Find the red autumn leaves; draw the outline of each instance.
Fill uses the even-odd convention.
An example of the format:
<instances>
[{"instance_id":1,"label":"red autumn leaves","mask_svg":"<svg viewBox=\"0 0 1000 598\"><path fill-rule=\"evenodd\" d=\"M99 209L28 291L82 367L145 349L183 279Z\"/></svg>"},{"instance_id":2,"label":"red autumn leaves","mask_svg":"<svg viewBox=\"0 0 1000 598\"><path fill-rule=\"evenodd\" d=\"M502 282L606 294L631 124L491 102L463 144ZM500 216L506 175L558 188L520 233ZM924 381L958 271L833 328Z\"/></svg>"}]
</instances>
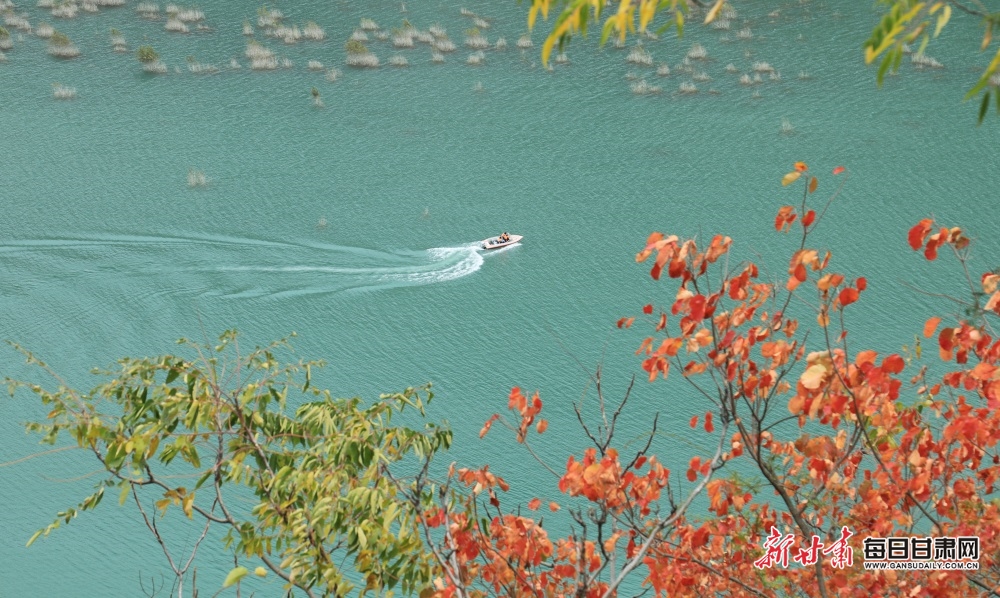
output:
<instances>
[{"instance_id":1,"label":"red autumn leaves","mask_svg":"<svg viewBox=\"0 0 1000 598\"><path fill-rule=\"evenodd\" d=\"M951 244L958 251L968 246L969 240L962 232L960 228L956 227L949 229L941 227L936 233L930 234L935 222L930 219L923 219L909 231L908 239L911 247L914 251L924 248L924 255L929 260L936 260L939 247Z\"/></svg>"},{"instance_id":2,"label":"red autumn leaves","mask_svg":"<svg viewBox=\"0 0 1000 598\"><path fill-rule=\"evenodd\" d=\"M652 260L651 278L674 281L663 306L642 305L640 319L652 332L637 350L652 381L674 368L700 390L647 406L653 410L699 400L689 426L721 443L721 462L688 452L670 456L686 466L685 476L669 485L669 472L653 455L642 452L632 462L612 446L570 447L565 469L557 468L559 491L570 498L569 511L587 522L564 539L550 539L542 524L542 498L530 499L525 516L501 513L495 489L506 490L506 483L486 469L459 471L458 478L474 496L489 496L489 517L429 509L423 522L449 530L448 545L462 565L462 574L438 583L439 596L476 581L485 595L605 596L607 575L594 575L612 559L619 571L635 557L636 584L647 584L659 596L821 595L857 595L970 596L1000 583L993 571L1000 554L1000 452L1000 342L970 318L944 326L937 316L923 325L923 338L936 338L939 359L956 368L935 380L919 363L920 349L886 354L846 345L848 306L859 301L869 281L828 271L832 255L805 245L820 216L805 204L819 186L804 163L796 163L789 184L804 179L803 206L780 208L774 225L779 232L802 226L802 243L791 253L786 284L759 281L757 264L749 263L720 273L712 266L730 251L731 239L719 235L706 246L658 233L649 236L636 261ZM908 571L905 577L856 567L836 571L814 567L761 570L752 567L772 526L782 527L805 542L817 531L845 525L855 531L854 553L861 554L860 537L910 536L914 527L926 526L937 536L980 536L983 575L958 571ZM490 418L481 434L500 420L525 444L532 425L544 432L539 393L528 396L514 387L507 403L516 420L509 425L497 414ZM960 252L969 244L962 232L924 220L909 232L909 245L933 260L946 245ZM709 506L696 517L682 514L667 527L657 527L691 488L703 484ZM978 281L987 311L1000 311L1000 273L986 272ZM782 306L814 306L820 327L799 324ZM733 459L761 474L751 483L718 467ZM603 535L594 532L598 515L610 522ZM828 332L835 315L841 328L839 336ZM632 326L634 317L620 320L619 327Z\"/></svg>"}]
</instances>

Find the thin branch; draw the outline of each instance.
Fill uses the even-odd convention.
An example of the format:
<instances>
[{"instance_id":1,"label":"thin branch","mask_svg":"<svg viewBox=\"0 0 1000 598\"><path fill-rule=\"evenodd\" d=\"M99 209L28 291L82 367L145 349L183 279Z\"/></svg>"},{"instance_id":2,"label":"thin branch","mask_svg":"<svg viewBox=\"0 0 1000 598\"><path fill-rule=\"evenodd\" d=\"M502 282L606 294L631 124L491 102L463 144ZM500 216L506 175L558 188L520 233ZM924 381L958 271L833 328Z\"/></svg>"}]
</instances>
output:
<instances>
[{"instance_id":1,"label":"thin branch","mask_svg":"<svg viewBox=\"0 0 1000 598\"><path fill-rule=\"evenodd\" d=\"M698 494L702 491L710 480L718 464L720 464L727 431L729 425L724 423L720 433L720 439L708 473L690 493L684 503L669 516L656 524L633 558L623 567L618 577L612 580L602 598L611 598L618 587L631 572L642 563L644 557L652 545L658 534L682 516Z\"/></svg>"}]
</instances>

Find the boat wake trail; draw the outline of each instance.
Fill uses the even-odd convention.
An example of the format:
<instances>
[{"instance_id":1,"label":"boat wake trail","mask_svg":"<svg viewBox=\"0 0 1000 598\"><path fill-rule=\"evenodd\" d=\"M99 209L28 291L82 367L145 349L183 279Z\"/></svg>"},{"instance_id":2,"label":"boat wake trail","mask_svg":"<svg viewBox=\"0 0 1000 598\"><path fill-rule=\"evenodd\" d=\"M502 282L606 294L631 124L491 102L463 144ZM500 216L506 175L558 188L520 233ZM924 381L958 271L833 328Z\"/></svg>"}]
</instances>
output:
<instances>
[{"instance_id":1,"label":"boat wake trail","mask_svg":"<svg viewBox=\"0 0 1000 598\"><path fill-rule=\"evenodd\" d=\"M101 294L119 290L139 299L148 296L179 295L228 298L279 298L328 293L359 292L429 285L456 280L476 272L483 265L483 257L475 244L419 250L378 250L323 243L297 243L222 236L109 236L33 239L0 243L0 272L27 285L64 281L75 288L90 287Z\"/></svg>"}]
</instances>

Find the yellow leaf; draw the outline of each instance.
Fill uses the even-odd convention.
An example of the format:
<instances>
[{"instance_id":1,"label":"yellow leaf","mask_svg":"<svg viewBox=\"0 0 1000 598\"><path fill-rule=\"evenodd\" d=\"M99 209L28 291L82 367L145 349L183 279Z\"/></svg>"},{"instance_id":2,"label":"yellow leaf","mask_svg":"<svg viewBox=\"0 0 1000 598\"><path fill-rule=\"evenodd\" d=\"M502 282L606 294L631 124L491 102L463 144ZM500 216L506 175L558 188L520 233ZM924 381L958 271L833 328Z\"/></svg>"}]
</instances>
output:
<instances>
[{"instance_id":1,"label":"yellow leaf","mask_svg":"<svg viewBox=\"0 0 1000 598\"><path fill-rule=\"evenodd\" d=\"M533 29L539 10L541 10L544 19L548 19L549 4L550 0L533 0L533 5L529 12L528 21L529 30Z\"/></svg>"},{"instance_id":2,"label":"yellow leaf","mask_svg":"<svg viewBox=\"0 0 1000 598\"><path fill-rule=\"evenodd\" d=\"M647 26L652 20L656 14L657 0L642 0L640 8L640 31L646 31Z\"/></svg>"},{"instance_id":3,"label":"yellow leaf","mask_svg":"<svg viewBox=\"0 0 1000 598\"><path fill-rule=\"evenodd\" d=\"M725 3L725 0L717 0L715 4L706 16L704 23L707 24L711 23L717 16Z\"/></svg>"},{"instance_id":4,"label":"yellow leaf","mask_svg":"<svg viewBox=\"0 0 1000 598\"><path fill-rule=\"evenodd\" d=\"M827 371L826 367L820 364L816 364L808 367L801 377L800 380L804 387L811 390L815 390L819 388L825 378Z\"/></svg>"},{"instance_id":5,"label":"yellow leaf","mask_svg":"<svg viewBox=\"0 0 1000 598\"><path fill-rule=\"evenodd\" d=\"M231 570L225 579L222 587L225 588L232 586L249 573L249 570L244 567L240 566Z\"/></svg>"},{"instance_id":6,"label":"yellow leaf","mask_svg":"<svg viewBox=\"0 0 1000 598\"><path fill-rule=\"evenodd\" d=\"M937 24L935 30L934 37L936 38L940 32L950 19L951 13L951 6L946 4L943 9L942 14L938 16Z\"/></svg>"},{"instance_id":7,"label":"yellow leaf","mask_svg":"<svg viewBox=\"0 0 1000 598\"><path fill-rule=\"evenodd\" d=\"M267 574L267 570L263 567L259 566L255 568L254 573L259 577L265 577Z\"/></svg>"},{"instance_id":8,"label":"yellow leaf","mask_svg":"<svg viewBox=\"0 0 1000 598\"><path fill-rule=\"evenodd\" d=\"M892 29L884 38L879 47L874 49L867 47L865 51L865 60L866 64L870 64L875 58L895 43L895 39L904 29L901 24L897 24Z\"/></svg>"},{"instance_id":9,"label":"yellow leaf","mask_svg":"<svg viewBox=\"0 0 1000 598\"><path fill-rule=\"evenodd\" d=\"M782 177L782 185L786 186L794 182L801 176L801 172L790 172Z\"/></svg>"}]
</instances>

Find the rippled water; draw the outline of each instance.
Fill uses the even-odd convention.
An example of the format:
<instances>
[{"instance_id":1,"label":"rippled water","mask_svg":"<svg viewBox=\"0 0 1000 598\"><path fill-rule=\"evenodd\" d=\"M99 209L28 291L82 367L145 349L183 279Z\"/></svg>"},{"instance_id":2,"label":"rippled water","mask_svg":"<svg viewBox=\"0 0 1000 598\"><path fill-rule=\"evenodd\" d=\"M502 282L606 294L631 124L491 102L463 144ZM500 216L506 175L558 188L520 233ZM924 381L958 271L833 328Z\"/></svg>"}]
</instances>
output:
<instances>
[{"instance_id":1,"label":"rippled water","mask_svg":"<svg viewBox=\"0 0 1000 598\"><path fill-rule=\"evenodd\" d=\"M249 72L241 23L255 18L256 7L204 6L211 32L177 35L135 17L132 6L61 21L30 5L21 9L34 24L46 19L81 47L81 58L64 62L45 56L45 42L25 33L0 69L0 335L32 349L79 387L96 384L86 372L124 355L151 355L173 350L177 337L203 338L235 326L256 344L297 332L297 355L329 361L321 381L342 396L367 396L432 381L437 392L430 417L449 420L457 431L453 459L472 465L488 461L513 484L510 501L557 498L556 486L500 433L477 440L480 423L504 405L511 385L541 390L552 425L537 448L557 466L582 442L571 403L594 407L585 370L603 362L609 396L619 396L640 365L633 353L646 330L617 331L612 324L647 303L669 303L672 288L652 282L633 256L651 230L704 238L717 232L733 236L736 259L761 259L769 277L780 278L793 240L775 235L771 224L778 206L799 199L777 183L794 160L805 160L821 175L820 192L832 190L831 168L844 164L852 176L815 241L834 250L836 268L869 277L869 288L854 314L856 342L896 351L930 314L948 309L905 288L904 282L946 290L956 281L945 261L927 266L904 245L907 227L929 215L970 228L983 269L995 266L997 123L974 127L975 107L959 101L984 65L973 24L957 14L945 37L927 49L946 69L917 71L908 64L879 91L858 50L876 16L847 2L733 3L755 37L689 27L685 38L645 42L654 66L626 65L626 51L599 50L594 39L569 46L569 63L544 72L535 48L522 54L514 45L525 29L524 6L471 1L464 6L494 18L488 38L507 37L507 52L487 51L484 67L467 66L465 48L434 66L427 46L397 51L380 42L369 43L383 62L402 52L412 66L365 71L345 69L343 43L365 15L389 28L407 18L423 29L439 21L458 45L468 24L455 2L409 2L404 16L397 2L273 3L298 25L313 19L326 29L329 40L288 46L271 38L263 42L295 66L269 73ZM93 466L83 455L59 453L0 468L0 596L138 596L138 579L165 572L162 556L132 512L109 503L26 550L29 535L89 491ZM622 445L640 440L656 410L663 414L655 446L675 468L689 459L703 437L685 427L691 415L705 410L683 385L638 383L623 423ZM0 460L11 462L39 450L19 423L44 417L44 409L24 397L0 403ZM151 42L171 69L163 76L143 75L133 55L113 55L107 31L119 28L132 48ZM695 41L707 48L710 60L694 66L711 77L695 95L680 95L678 65ZM198 569L202 590L213 592L231 563L206 548ZM783 78L747 88L737 81L759 60L776 66ZM484 254L475 242L504 230L526 236L519 246ZM335 84L305 67L309 59L345 71ZM637 97L629 86L642 78L663 88L661 94ZM174 542L192 542L199 531L179 523L169 529ZM16 354L8 349L3 374L29 376ZM191 74L186 57L222 68L216 76ZM53 99L53 82L76 88L75 100ZM207 186L187 187L188 171L203 170ZM313 107L310 88L320 90L326 109ZM659 61L671 65L670 78L654 74Z\"/></svg>"}]
</instances>

